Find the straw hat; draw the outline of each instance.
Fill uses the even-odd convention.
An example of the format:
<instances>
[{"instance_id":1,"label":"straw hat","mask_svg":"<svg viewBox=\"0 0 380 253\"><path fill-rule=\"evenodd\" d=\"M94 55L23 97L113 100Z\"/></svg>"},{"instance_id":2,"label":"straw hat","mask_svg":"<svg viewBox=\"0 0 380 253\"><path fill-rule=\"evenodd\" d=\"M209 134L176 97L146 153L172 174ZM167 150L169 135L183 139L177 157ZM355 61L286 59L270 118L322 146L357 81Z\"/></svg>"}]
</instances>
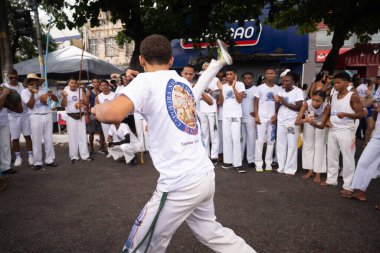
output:
<instances>
[{"instance_id":1,"label":"straw hat","mask_svg":"<svg viewBox=\"0 0 380 253\"><path fill-rule=\"evenodd\" d=\"M27 81L32 80L38 80L39 84L42 84L45 80L45 79L40 77L34 73L29 73L26 78Z\"/></svg>"}]
</instances>

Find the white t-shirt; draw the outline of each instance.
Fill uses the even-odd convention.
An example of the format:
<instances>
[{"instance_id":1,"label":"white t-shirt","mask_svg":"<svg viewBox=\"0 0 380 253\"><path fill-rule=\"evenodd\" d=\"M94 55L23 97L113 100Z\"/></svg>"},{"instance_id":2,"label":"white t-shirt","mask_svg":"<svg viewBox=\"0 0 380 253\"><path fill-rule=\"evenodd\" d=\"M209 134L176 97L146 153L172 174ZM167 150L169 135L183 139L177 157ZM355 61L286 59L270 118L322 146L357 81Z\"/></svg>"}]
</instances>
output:
<instances>
[{"instance_id":1,"label":"white t-shirt","mask_svg":"<svg viewBox=\"0 0 380 253\"><path fill-rule=\"evenodd\" d=\"M187 189L198 185L208 172L213 169L213 165L208 157L201 139L201 131L195 116L195 102L194 97L190 83L184 78L179 76L175 71L168 70L166 71L161 71L141 73L127 86L119 93L127 96L133 103L135 112L140 113L146 120L149 126L149 134L150 152L155 168L159 171L160 175L157 187L158 191L168 192L180 189Z\"/></svg>"},{"instance_id":2,"label":"white t-shirt","mask_svg":"<svg viewBox=\"0 0 380 253\"><path fill-rule=\"evenodd\" d=\"M98 100L100 104L101 104L105 102L113 100L115 97L115 93L111 91L110 90L109 94L106 95L103 93L98 94Z\"/></svg>"},{"instance_id":3,"label":"white t-shirt","mask_svg":"<svg viewBox=\"0 0 380 253\"><path fill-rule=\"evenodd\" d=\"M125 135L128 134L130 134L130 143L135 143L137 142L137 138L130 129L128 125L124 123L120 123L120 125L118 129L117 130L115 124L111 124L108 133L109 136L112 136L113 142L119 142L125 139Z\"/></svg>"},{"instance_id":4,"label":"white t-shirt","mask_svg":"<svg viewBox=\"0 0 380 253\"><path fill-rule=\"evenodd\" d=\"M42 94L46 94L48 90L45 85L41 85L40 87L39 85L39 89L37 94L34 94L35 102L35 104L33 108L32 109L28 108L28 114L46 114L51 112L49 106L41 103L39 98ZM30 99L31 95L32 95L28 89L24 89L21 93L21 97L22 101L26 104Z\"/></svg>"},{"instance_id":5,"label":"white t-shirt","mask_svg":"<svg viewBox=\"0 0 380 253\"><path fill-rule=\"evenodd\" d=\"M80 94L80 98L79 95L78 89L74 90L76 91L71 91L69 87L70 86L66 86L64 90L68 95L67 96L67 105L65 108L66 113L79 113L80 111L75 106L75 102L76 104L79 100L83 100L83 93L81 90Z\"/></svg>"},{"instance_id":6,"label":"white t-shirt","mask_svg":"<svg viewBox=\"0 0 380 253\"><path fill-rule=\"evenodd\" d=\"M236 100L234 92L232 86L231 86L227 83L223 85L223 95L224 99L223 106L223 117L242 117L242 105ZM243 83L238 81L237 81L235 85L236 90L240 93L245 91L245 87Z\"/></svg>"},{"instance_id":7,"label":"white t-shirt","mask_svg":"<svg viewBox=\"0 0 380 253\"><path fill-rule=\"evenodd\" d=\"M21 113L14 112L10 110L8 111L8 115L10 119L13 119L15 117L20 117L24 116L28 114L28 108L26 104L22 101L21 103L22 103L23 112ZM23 85L19 81L18 86L13 86L8 83L5 83L0 86L6 87L13 90L17 91L20 96L21 96L22 91L25 89Z\"/></svg>"},{"instance_id":8,"label":"white t-shirt","mask_svg":"<svg viewBox=\"0 0 380 253\"><path fill-rule=\"evenodd\" d=\"M360 85L356 88L357 92L360 97L365 97L367 96L368 88L366 84L362 84Z\"/></svg>"},{"instance_id":9,"label":"white t-shirt","mask_svg":"<svg viewBox=\"0 0 380 253\"><path fill-rule=\"evenodd\" d=\"M298 111L294 111L283 105L280 105L280 106L277 117L277 123L280 125L294 125L298 115ZM286 92L284 88L278 92L278 96L283 96L286 102L295 105L297 101L298 102L304 100L303 95L303 93L301 89L295 86L294 85L292 91Z\"/></svg>"},{"instance_id":10,"label":"white t-shirt","mask_svg":"<svg viewBox=\"0 0 380 253\"><path fill-rule=\"evenodd\" d=\"M270 121L273 116L274 116L275 112L275 103L274 96L278 94L278 92L283 89L275 84L273 87L270 87L264 83L259 86L255 95L255 97L259 99L259 107L258 111L260 122L263 123Z\"/></svg>"},{"instance_id":11,"label":"white t-shirt","mask_svg":"<svg viewBox=\"0 0 380 253\"><path fill-rule=\"evenodd\" d=\"M200 101L200 106L199 108L201 113L213 113L217 112L217 104L216 100L213 96L209 96L212 98L213 102L213 104L212 105L208 105L205 101L201 100ZM215 76L211 83L208 87L212 92L219 88L217 86L218 80Z\"/></svg>"},{"instance_id":12,"label":"white t-shirt","mask_svg":"<svg viewBox=\"0 0 380 253\"><path fill-rule=\"evenodd\" d=\"M243 119L251 119L255 117L250 114L254 112L254 99L257 88L257 87L253 85L253 86L245 90L243 99L242 104Z\"/></svg>"},{"instance_id":13,"label":"white t-shirt","mask_svg":"<svg viewBox=\"0 0 380 253\"><path fill-rule=\"evenodd\" d=\"M6 108L2 108L2 110L0 107L0 123L7 123L9 122L8 115L8 110Z\"/></svg>"}]
</instances>

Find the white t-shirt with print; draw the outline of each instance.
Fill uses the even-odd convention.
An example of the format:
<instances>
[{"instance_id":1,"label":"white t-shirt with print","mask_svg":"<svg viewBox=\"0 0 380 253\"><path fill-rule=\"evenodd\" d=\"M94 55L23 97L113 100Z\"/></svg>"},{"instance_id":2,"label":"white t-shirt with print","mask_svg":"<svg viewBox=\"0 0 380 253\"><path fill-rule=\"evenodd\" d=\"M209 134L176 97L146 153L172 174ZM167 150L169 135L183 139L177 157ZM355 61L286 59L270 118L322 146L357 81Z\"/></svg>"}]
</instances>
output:
<instances>
[{"instance_id":1,"label":"white t-shirt with print","mask_svg":"<svg viewBox=\"0 0 380 253\"><path fill-rule=\"evenodd\" d=\"M280 105L280 107L277 116L277 123L280 125L294 125L298 115L298 111L294 111L283 105ZM303 93L301 89L295 86L294 85L292 91L286 92L283 88L282 90L278 92L278 96L280 96L284 98L287 103L294 105L298 102L300 101L304 101Z\"/></svg>"},{"instance_id":2,"label":"white t-shirt with print","mask_svg":"<svg viewBox=\"0 0 380 253\"><path fill-rule=\"evenodd\" d=\"M265 123L271 120L275 113L275 103L274 96L278 94L278 92L283 89L275 84L273 87L270 87L264 83L265 84L262 84L258 87L256 92L255 97L259 99L259 104L258 102L259 107L258 111L259 117L261 123Z\"/></svg>"},{"instance_id":3,"label":"white t-shirt with print","mask_svg":"<svg viewBox=\"0 0 380 253\"><path fill-rule=\"evenodd\" d=\"M115 124L112 124L109 129L108 134L109 136L113 136L112 137L113 142L119 142L123 140L125 140L125 136L126 134L130 134L130 144L135 143L137 142L137 138L133 133L128 125L124 123L120 123L119 127L117 130Z\"/></svg>"},{"instance_id":4,"label":"white t-shirt with print","mask_svg":"<svg viewBox=\"0 0 380 253\"><path fill-rule=\"evenodd\" d=\"M250 114L254 112L254 98L256 93L257 87L253 85L253 86L247 89L245 89L242 105L243 119L251 119L255 117Z\"/></svg>"},{"instance_id":5,"label":"white t-shirt with print","mask_svg":"<svg viewBox=\"0 0 380 253\"><path fill-rule=\"evenodd\" d=\"M178 75L176 71L168 70L161 71L141 73L127 86L119 93L128 97L133 103L135 112L140 113L145 119L149 126L149 134L150 152L155 168L159 171L160 175L158 181L157 190L164 192L168 192L180 189L187 189L195 186L199 184L209 171L213 170L214 167L207 155L205 148L201 139L201 131L195 115L195 102L194 97L190 83L184 78Z\"/></svg>"},{"instance_id":6,"label":"white t-shirt with print","mask_svg":"<svg viewBox=\"0 0 380 253\"><path fill-rule=\"evenodd\" d=\"M242 117L242 105L236 99L232 86L227 83L223 85L223 95L224 99L223 106L223 117L227 118L228 117ZM236 81L235 87L238 92L240 93L245 91L245 87L243 83L238 81Z\"/></svg>"},{"instance_id":7,"label":"white t-shirt with print","mask_svg":"<svg viewBox=\"0 0 380 253\"><path fill-rule=\"evenodd\" d=\"M81 112L75 106L75 105L79 100L83 100L83 93L81 90L79 98L79 91L77 88L75 91L71 91L69 87L70 86L66 86L64 90L67 94L67 105L65 108L66 113L77 113Z\"/></svg>"},{"instance_id":8,"label":"white t-shirt with print","mask_svg":"<svg viewBox=\"0 0 380 253\"><path fill-rule=\"evenodd\" d=\"M199 109L201 113L213 113L217 112L217 104L216 99L212 96L210 95L213 101L213 103L212 105L208 105L206 102L201 99L200 101L200 105ZM219 79L215 77L214 77L212 81L208 87L209 91L210 89L212 93L213 92L218 88L217 84Z\"/></svg>"},{"instance_id":9,"label":"white t-shirt with print","mask_svg":"<svg viewBox=\"0 0 380 253\"><path fill-rule=\"evenodd\" d=\"M34 106L32 109L28 108L28 114L46 114L51 112L51 111L48 105L42 104L39 98L42 94L46 94L48 90L45 85L41 85L40 87L39 85L38 93L36 94L34 94L35 102ZM21 98L24 103L27 104L32 94L30 93L29 89L24 89L21 93Z\"/></svg>"}]
</instances>

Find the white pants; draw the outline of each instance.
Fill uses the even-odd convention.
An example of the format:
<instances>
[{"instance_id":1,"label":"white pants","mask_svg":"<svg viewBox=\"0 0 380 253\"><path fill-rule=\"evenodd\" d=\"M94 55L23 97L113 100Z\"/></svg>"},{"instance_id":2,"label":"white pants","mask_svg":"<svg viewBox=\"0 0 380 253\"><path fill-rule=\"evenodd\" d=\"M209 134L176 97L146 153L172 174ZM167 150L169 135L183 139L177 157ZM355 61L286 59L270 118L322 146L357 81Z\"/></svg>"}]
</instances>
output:
<instances>
[{"instance_id":1,"label":"white pants","mask_svg":"<svg viewBox=\"0 0 380 253\"><path fill-rule=\"evenodd\" d=\"M265 160L266 167L267 169L271 169L271 165L273 161L273 154L274 146L276 138L276 125L271 124L268 120L268 122L261 122L261 124L257 124L256 127L256 134L255 157L255 164L257 169L262 169L263 167L263 158L262 160L263 153L263 149L265 141L265 137L266 137L267 147L266 151Z\"/></svg>"},{"instance_id":2,"label":"white pants","mask_svg":"<svg viewBox=\"0 0 380 253\"><path fill-rule=\"evenodd\" d=\"M329 132L328 141L328 158L327 165L328 163L327 174L327 178L326 182L331 185L337 185L337 181L339 170L339 152L343 153L342 154L343 160L343 165L342 174L344 182L343 189L352 190L351 186L354 173L355 169L355 157L354 159L355 151L355 144L353 141L353 134L351 129L344 130L337 130Z\"/></svg>"},{"instance_id":3,"label":"white pants","mask_svg":"<svg viewBox=\"0 0 380 253\"><path fill-rule=\"evenodd\" d=\"M141 118L142 119L135 117L135 123L137 135L138 142L136 146L136 152L141 152L145 151L145 146L144 139L145 141L144 134L144 120L145 119Z\"/></svg>"},{"instance_id":4,"label":"white pants","mask_svg":"<svg viewBox=\"0 0 380 253\"><path fill-rule=\"evenodd\" d=\"M254 163L255 161L255 148L256 128L255 120L253 117L244 119L243 117L242 122L242 142L241 146L242 160L244 155L245 148L247 148L246 154L248 163Z\"/></svg>"},{"instance_id":5,"label":"white pants","mask_svg":"<svg viewBox=\"0 0 380 253\"><path fill-rule=\"evenodd\" d=\"M108 132L110 128L111 125L109 124L101 123L101 125L104 137L105 137L105 140L107 143L108 139L108 134L109 136Z\"/></svg>"},{"instance_id":6,"label":"white pants","mask_svg":"<svg viewBox=\"0 0 380 253\"><path fill-rule=\"evenodd\" d=\"M10 113L9 115L9 123L11 138L13 140L18 139L20 138L20 134L23 134L23 136L30 136L31 134L30 123L28 114L20 116L10 116Z\"/></svg>"},{"instance_id":7,"label":"white pants","mask_svg":"<svg viewBox=\"0 0 380 253\"><path fill-rule=\"evenodd\" d=\"M8 122L2 123L0 121L0 172L3 171L9 170L11 167L11 157L10 138L10 131L9 124Z\"/></svg>"},{"instance_id":8,"label":"white pants","mask_svg":"<svg viewBox=\"0 0 380 253\"><path fill-rule=\"evenodd\" d=\"M380 171L380 139L375 137L371 138L371 139L361 155L357 165L352 184L351 189L358 189L363 191L367 191L366 190L372 178L377 175Z\"/></svg>"},{"instance_id":9,"label":"white pants","mask_svg":"<svg viewBox=\"0 0 380 253\"><path fill-rule=\"evenodd\" d=\"M276 151L278 162L278 172L293 175L297 172L297 161L298 141L299 127L294 125L287 126L283 125L277 125L277 136Z\"/></svg>"},{"instance_id":10,"label":"white pants","mask_svg":"<svg viewBox=\"0 0 380 253\"><path fill-rule=\"evenodd\" d=\"M317 173L326 173L327 167L326 146L324 140L325 129L319 129L314 127L307 123L308 124L304 124L303 134L302 151L302 167L308 170L312 170Z\"/></svg>"},{"instance_id":11,"label":"white pants","mask_svg":"<svg viewBox=\"0 0 380 253\"><path fill-rule=\"evenodd\" d=\"M223 154L223 120L218 120L218 128L219 144L218 153L221 154Z\"/></svg>"},{"instance_id":12,"label":"white pants","mask_svg":"<svg viewBox=\"0 0 380 253\"><path fill-rule=\"evenodd\" d=\"M208 154L211 159L217 159L218 157L219 145L218 124L217 113L201 113L200 118L201 122L201 126L202 132L206 146L206 149ZM211 152L210 149L210 142L211 144Z\"/></svg>"},{"instance_id":13,"label":"white pants","mask_svg":"<svg viewBox=\"0 0 380 253\"><path fill-rule=\"evenodd\" d=\"M69 147L69 153L70 159L79 159L78 152L79 151L80 156L83 160L89 158L89 154L87 142L86 124L84 115L81 120L76 120L69 116L67 116L66 121L68 137Z\"/></svg>"},{"instance_id":14,"label":"white pants","mask_svg":"<svg viewBox=\"0 0 380 253\"><path fill-rule=\"evenodd\" d=\"M114 160L116 160L124 156L126 163L129 163L135 156L135 146L132 144L125 143L125 144L113 146L114 147L108 148L109 155L110 153Z\"/></svg>"},{"instance_id":15,"label":"white pants","mask_svg":"<svg viewBox=\"0 0 380 253\"><path fill-rule=\"evenodd\" d=\"M44 141L45 155L45 163L52 163L55 159L55 155L53 143L53 126L51 113L42 115L36 114L29 115L31 130L31 135L33 146L34 165L43 165L42 158L42 140Z\"/></svg>"},{"instance_id":16,"label":"white pants","mask_svg":"<svg viewBox=\"0 0 380 253\"><path fill-rule=\"evenodd\" d=\"M241 238L236 235L232 230L224 227L216 221L213 198L215 190L215 174L211 170L198 185L190 189L173 191L168 193L167 199L159 216L150 245L147 252L164 253L174 233L184 221L198 240L211 249L216 252L235 253L252 253L256 252ZM141 241L146 234L159 207L161 198L163 193L156 190L139 215L135 222L129 237L124 246L123 250L127 249L127 252L132 252ZM147 246L148 238L136 252L143 252Z\"/></svg>"},{"instance_id":17,"label":"white pants","mask_svg":"<svg viewBox=\"0 0 380 253\"><path fill-rule=\"evenodd\" d=\"M232 163L234 167L238 167L242 166L241 153L241 144L240 140L241 134L241 118L239 117L229 118L231 117L224 117L223 122L223 162L227 164L231 164Z\"/></svg>"}]
</instances>

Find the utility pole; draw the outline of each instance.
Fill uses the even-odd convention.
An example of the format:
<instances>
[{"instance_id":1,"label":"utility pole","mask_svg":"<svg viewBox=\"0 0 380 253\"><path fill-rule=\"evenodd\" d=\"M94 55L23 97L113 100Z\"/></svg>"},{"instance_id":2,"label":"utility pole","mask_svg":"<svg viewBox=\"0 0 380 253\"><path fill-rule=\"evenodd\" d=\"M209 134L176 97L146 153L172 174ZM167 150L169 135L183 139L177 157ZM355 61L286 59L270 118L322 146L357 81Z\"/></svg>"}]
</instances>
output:
<instances>
[{"instance_id":1,"label":"utility pole","mask_svg":"<svg viewBox=\"0 0 380 253\"><path fill-rule=\"evenodd\" d=\"M6 0L0 0L0 56L1 54L0 61L0 71L1 69L0 78L1 78L0 82L4 81L7 77L7 72L11 70L13 67L13 59L10 41L8 25L7 13L6 6Z\"/></svg>"},{"instance_id":2,"label":"utility pole","mask_svg":"<svg viewBox=\"0 0 380 253\"><path fill-rule=\"evenodd\" d=\"M41 31L38 12L38 7L35 0L28 0L29 6L33 12L34 14L35 26L36 30L36 34L38 50L40 70L40 76L43 77L44 73L44 68L43 55L41 37Z\"/></svg>"}]
</instances>

